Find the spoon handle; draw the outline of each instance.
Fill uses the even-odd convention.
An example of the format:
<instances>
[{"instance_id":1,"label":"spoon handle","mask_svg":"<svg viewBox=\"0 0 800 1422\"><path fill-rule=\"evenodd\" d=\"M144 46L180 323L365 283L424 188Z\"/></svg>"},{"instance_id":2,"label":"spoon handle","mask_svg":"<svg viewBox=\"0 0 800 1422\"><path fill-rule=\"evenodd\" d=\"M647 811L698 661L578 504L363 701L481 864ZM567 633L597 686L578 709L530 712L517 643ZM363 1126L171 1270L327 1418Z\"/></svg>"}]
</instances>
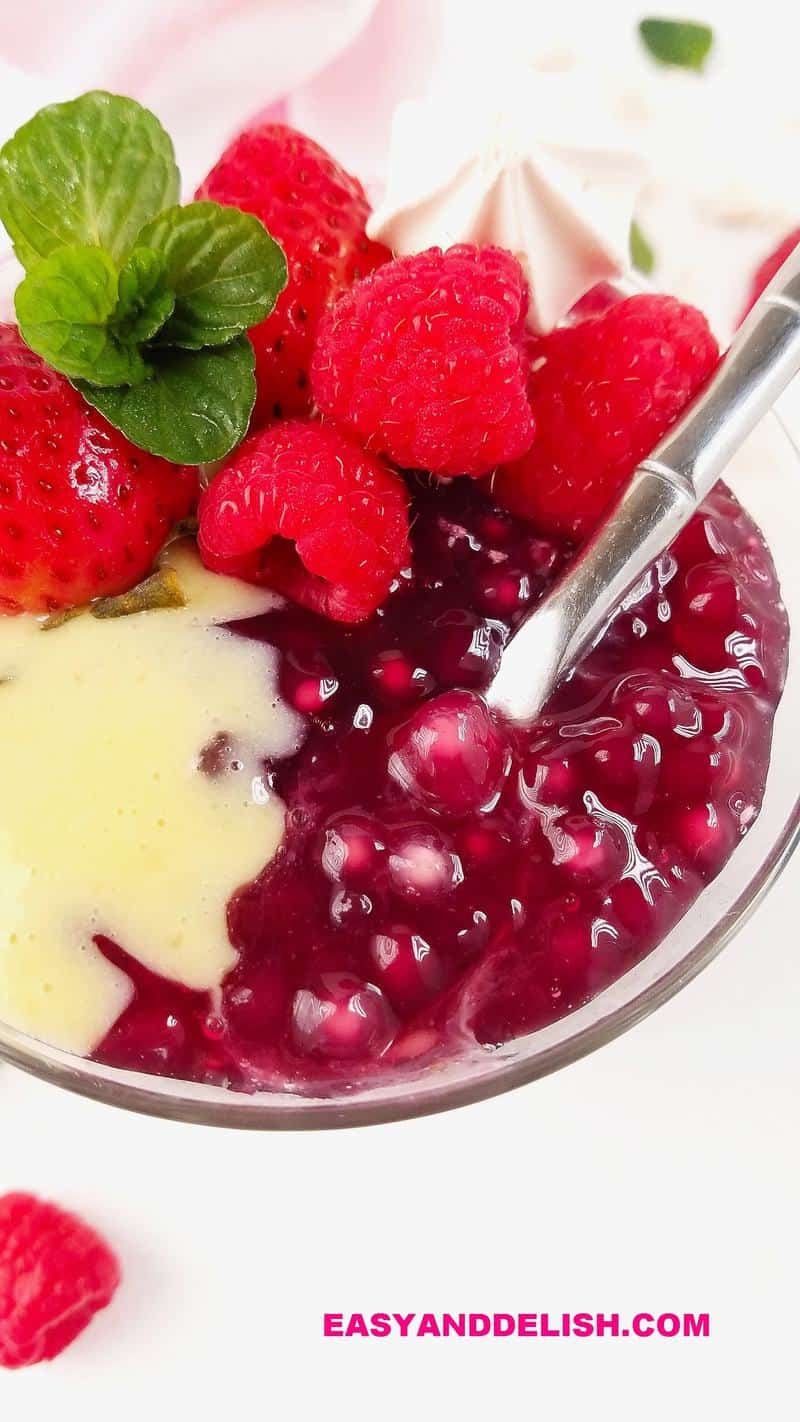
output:
<instances>
[{"instance_id":1,"label":"spoon handle","mask_svg":"<svg viewBox=\"0 0 800 1422\"><path fill-rule=\"evenodd\" d=\"M717 371L672 429L638 468L598 528L550 592L517 628L505 648L498 671L485 695L489 705L510 720L524 724L533 721L553 688L597 639L624 598L685 525L742 443L800 369L800 246L788 258L743 323Z\"/></svg>"}]
</instances>

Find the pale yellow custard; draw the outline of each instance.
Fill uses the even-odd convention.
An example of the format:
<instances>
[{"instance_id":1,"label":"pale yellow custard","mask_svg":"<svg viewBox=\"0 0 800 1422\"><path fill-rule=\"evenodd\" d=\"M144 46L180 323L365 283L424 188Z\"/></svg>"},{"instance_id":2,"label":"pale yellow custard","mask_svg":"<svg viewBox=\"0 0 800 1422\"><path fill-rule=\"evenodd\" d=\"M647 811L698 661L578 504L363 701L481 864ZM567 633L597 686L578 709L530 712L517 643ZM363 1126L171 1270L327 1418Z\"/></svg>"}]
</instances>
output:
<instances>
[{"instance_id":1,"label":"pale yellow custard","mask_svg":"<svg viewBox=\"0 0 800 1422\"><path fill-rule=\"evenodd\" d=\"M275 600L271 594L204 571L191 544L170 547L164 558L178 574L187 605L99 621L87 613L47 631L35 617L0 618L0 1016L0 1020L65 1049L87 1055L98 1045L131 998L131 982L94 945L93 935L104 934L155 971L194 989L214 990L236 960L226 929L226 904L235 889L256 875L274 853L282 836L284 811L259 774L260 757L284 755L298 744L300 722L278 699L271 648L236 635L218 624L264 611ZM231 738L239 770L211 777L197 766L202 750L223 732Z\"/></svg>"}]
</instances>

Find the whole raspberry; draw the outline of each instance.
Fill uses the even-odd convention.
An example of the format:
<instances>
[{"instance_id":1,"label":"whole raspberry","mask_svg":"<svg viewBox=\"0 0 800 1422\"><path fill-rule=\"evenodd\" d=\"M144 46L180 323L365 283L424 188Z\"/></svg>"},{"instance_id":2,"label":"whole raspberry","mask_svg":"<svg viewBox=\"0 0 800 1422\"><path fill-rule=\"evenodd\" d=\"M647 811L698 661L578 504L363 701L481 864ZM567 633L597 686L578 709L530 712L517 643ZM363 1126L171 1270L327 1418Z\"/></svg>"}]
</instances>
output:
<instances>
[{"instance_id":1,"label":"whole raspberry","mask_svg":"<svg viewBox=\"0 0 800 1422\"><path fill-rule=\"evenodd\" d=\"M494 498L516 513L531 518L542 531L581 540L596 526L615 494L666 431L714 369L719 349L702 313L667 296L637 295L618 303L601 316L567 328L555 330L535 344L528 390L537 425L537 435L529 454L499 470L491 485Z\"/></svg>"},{"instance_id":2,"label":"whole raspberry","mask_svg":"<svg viewBox=\"0 0 800 1422\"><path fill-rule=\"evenodd\" d=\"M279 415L306 415L311 407L308 371L320 316L339 292L389 258L389 249L366 238L365 227L370 208L362 188L323 148L301 133L282 124L265 123L244 132L232 142L198 190L197 196L240 208L258 217L282 246L288 263L288 283L268 318L249 332L256 355L257 400L254 418L258 424Z\"/></svg>"},{"instance_id":3,"label":"whole raspberry","mask_svg":"<svg viewBox=\"0 0 800 1422\"><path fill-rule=\"evenodd\" d=\"M121 1279L118 1261L102 1238L82 1220L56 1206L24 1193L11 1193L0 1197L0 1366L13 1369L27 1366L56 1357L85 1329L95 1314L109 1304Z\"/></svg>"},{"instance_id":4,"label":"whole raspberry","mask_svg":"<svg viewBox=\"0 0 800 1422\"><path fill-rule=\"evenodd\" d=\"M352 430L367 447L404 467L425 469L439 475L481 475L528 450L535 429L525 390L528 366L523 323L529 299L520 264L506 251L462 245L444 252L436 248L390 262L341 297L321 323L311 372L314 395L321 410Z\"/></svg>"},{"instance_id":5,"label":"whole raspberry","mask_svg":"<svg viewBox=\"0 0 800 1422\"><path fill-rule=\"evenodd\" d=\"M14 325L0 325L0 612L49 612L86 603L96 596L123 593L140 581L148 572L175 523L192 510L197 492L196 471L176 466L134 447L80 396L65 378L51 370L26 346Z\"/></svg>"},{"instance_id":6,"label":"whole raspberry","mask_svg":"<svg viewBox=\"0 0 800 1422\"><path fill-rule=\"evenodd\" d=\"M792 230L762 262L753 274L746 303L740 317L740 322L746 316L757 299L768 285L800 241L800 227Z\"/></svg>"},{"instance_id":7,"label":"whole raspberry","mask_svg":"<svg viewBox=\"0 0 800 1422\"><path fill-rule=\"evenodd\" d=\"M198 543L203 560L208 568L272 587L294 600L334 620L357 623L370 615L385 598L392 580L408 558L408 495L401 477L336 430L314 421L284 421L249 436L205 492L200 502Z\"/></svg>"}]
</instances>

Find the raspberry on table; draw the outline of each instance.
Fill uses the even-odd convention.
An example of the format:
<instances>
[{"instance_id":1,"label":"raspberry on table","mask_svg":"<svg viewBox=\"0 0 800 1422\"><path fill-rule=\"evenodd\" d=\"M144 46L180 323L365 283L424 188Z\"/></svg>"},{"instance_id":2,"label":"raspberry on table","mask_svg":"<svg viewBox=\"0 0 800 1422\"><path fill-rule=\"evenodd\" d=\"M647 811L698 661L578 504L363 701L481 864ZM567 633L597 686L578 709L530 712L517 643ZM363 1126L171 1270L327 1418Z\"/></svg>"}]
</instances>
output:
<instances>
[{"instance_id":1,"label":"raspberry on table","mask_svg":"<svg viewBox=\"0 0 800 1422\"><path fill-rule=\"evenodd\" d=\"M284 421L250 435L205 492L200 502L198 543L203 560L208 568L272 587L314 611L343 622L358 622L369 616L385 598L392 580L409 558L408 493L401 477L335 429L314 421Z\"/></svg>"},{"instance_id":2,"label":"raspberry on table","mask_svg":"<svg viewBox=\"0 0 800 1422\"><path fill-rule=\"evenodd\" d=\"M0 1196L0 1365L13 1370L55 1358L85 1329L95 1314L110 1303L121 1279L118 1260L103 1239L81 1219L57 1206L26 1193L16 1192Z\"/></svg>"},{"instance_id":3,"label":"raspberry on table","mask_svg":"<svg viewBox=\"0 0 800 1422\"><path fill-rule=\"evenodd\" d=\"M525 454L534 435L534 421L526 396L528 365L524 321L529 296L524 276L514 256L497 248L462 245L443 251L436 248L388 263L340 297L321 322L312 367L312 388L320 409L353 432L369 449L407 468L425 469L440 476L484 475L501 463Z\"/></svg>"},{"instance_id":4,"label":"raspberry on table","mask_svg":"<svg viewBox=\"0 0 800 1422\"><path fill-rule=\"evenodd\" d=\"M370 208L360 182L349 174L317 143L289 126L265 122L243 132L230 145L197 191L197 197L235 206L258 217L284 249L288 265L288 282L269 317L249 332L256 355L257 400L254 418L258 424L275 417L307 414L312 409L308 372L319 319L330 302L344 289L389 258L388 248L367 238L365 228Z\"/></svg>"},{"instance_id":5,"label":"raspberry on table","mask_svg":"<svg viewBox=\"0 0 800 1422\"><path fill-rule=\"evenodd\" d=\"M598 523L613 498L710 375L718 359L718 346L701 312L668 296L643 294L624 299L601 316L550 333L535 343L528 391L538 432L526 456L504 466L491 481L492 497L519 515L531 518L542 531L582 541Z\"/></svg>"},{"instance_id":6,"label":"raspberry on table","mask_svg":"<svg viewBox=\"0 0 800 1422\"><path fill-rule=\"evenodd\" d=\"M145 577L175 524L193 509L197 494L197 472L139 450L87 403L67 379L51 369L26 346L15 325L0 324L0 613L49 612L81 605L100 595L115 595L129 590Z\"/></svg>"},{"instance_id":7,"label":"raspberry on table","mask_svg":"<svg viewBox=\"0 0 800 1422\"><path fill-rule=\"evenodd\" d=\"M748 296L740 317L740 321L744 320L757 299L773 279L781 267L800 242L800 226L790 232L770 253L760 264L754 273L749 288Z\"/></svg>"}]
</instances>

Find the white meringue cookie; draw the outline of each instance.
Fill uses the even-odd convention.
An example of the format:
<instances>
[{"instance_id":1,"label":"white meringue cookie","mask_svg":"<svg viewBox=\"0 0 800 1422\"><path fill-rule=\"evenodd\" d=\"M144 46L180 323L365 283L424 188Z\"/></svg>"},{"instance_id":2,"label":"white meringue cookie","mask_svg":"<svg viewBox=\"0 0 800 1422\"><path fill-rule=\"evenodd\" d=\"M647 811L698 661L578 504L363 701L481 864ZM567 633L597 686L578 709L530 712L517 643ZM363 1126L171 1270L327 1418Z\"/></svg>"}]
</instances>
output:
<instances>
[{"instance_id":1,"label":"white meringue cookie","mask_svg":"<svg viewBox=\"0 0 800 1422\"><path fill-rule=\"evenodd\" d=\"M401 255L462 242L500 245L516 254L532 289L528 322L538 333L551 329L596 282L622 275L629 267L629 233L636 197L648 174L644 161L622 143L614 123L599 113L596 126L587 121L586 94L571 93L562 75L555 86L547 75L528 74L525 84L505 98L449 96L443 91L433 98L399 105L394 118L388 180L384 197L370 218L367 233Z\"/></svg>"}]
</instances>

